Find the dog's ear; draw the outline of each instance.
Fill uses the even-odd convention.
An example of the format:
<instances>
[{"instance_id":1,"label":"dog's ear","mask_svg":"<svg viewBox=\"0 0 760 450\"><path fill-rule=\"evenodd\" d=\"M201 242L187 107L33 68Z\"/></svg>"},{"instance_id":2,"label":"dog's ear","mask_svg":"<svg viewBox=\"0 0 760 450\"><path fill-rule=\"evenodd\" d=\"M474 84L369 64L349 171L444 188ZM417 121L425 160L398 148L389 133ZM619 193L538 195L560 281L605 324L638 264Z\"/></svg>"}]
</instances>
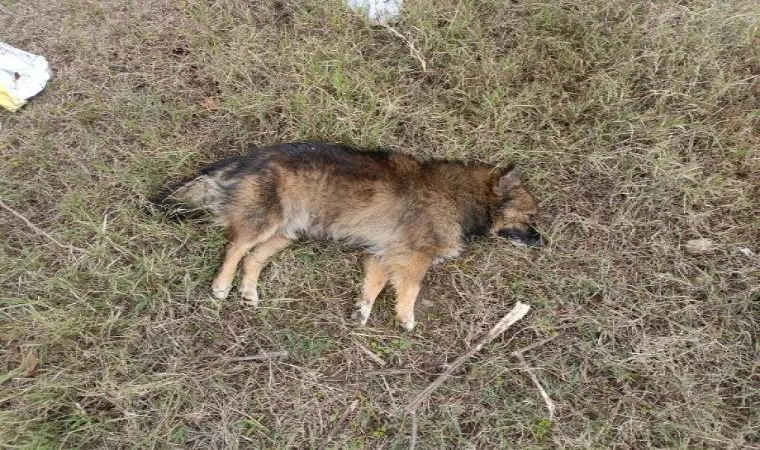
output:
<instances>
[{"instance_id":1,"label":"dog's ear","mask_svg":"<svg viewBox=\"0 0 760 450\"><path fill-rule=\"evenodd\" d=\"M521 185L520 177L522 172L520 168L511 164L501 172L501 174L494 185L494 192L498 195L503 196L509 193L509 191Z\"/></svg>"}]
</instances>

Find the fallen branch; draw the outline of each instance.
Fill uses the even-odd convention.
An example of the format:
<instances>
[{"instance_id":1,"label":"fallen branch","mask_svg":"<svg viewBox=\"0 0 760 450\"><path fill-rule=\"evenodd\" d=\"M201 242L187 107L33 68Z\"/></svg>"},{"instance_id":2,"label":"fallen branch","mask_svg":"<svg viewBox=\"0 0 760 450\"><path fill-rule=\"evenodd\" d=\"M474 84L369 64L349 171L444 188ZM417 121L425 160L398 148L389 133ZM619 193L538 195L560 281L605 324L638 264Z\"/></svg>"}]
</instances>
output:
<instances>
[{"instance_id":1,"label":"fallen branch","mask_svg":"<svg viewBox=\"0 0 760 450\"><path fill-rule=\"evenodd\" d=\"M410 440L409 443L409 450L415 450L416 445L417 441L418 427L417 416L415 411L410 413L412 423Z\"/></svg>"},{"instance_id":2,"label":"fallen branch","mask_svg":"<svg viewBox=\"0 0 760 450\"><path fill-rule=\"evenodd\" d=\"M43 236L51 241L59 247L65 249L86 253L84 249L79 248L69 244L64 244L60 242L46 232L35 225L24 216L6 204L0 199L0 206L22 221L30 228L39 235Z\"/></svg>"},{"instance_id":3,"label":"fallen branch","mask_svg":"<svg viewBox=\"0 0 760 450\"><path fill-rule=\"evenodd\" d=\"M410 414L415 414L417 407L446 381L457 370L468 360L477 353L488 343L501 334L512 325L521 319L531 310L529 305L518 301L512 310L499 321L488 333L483 336L466 352L458 358L425 389L406 407L405 411Z\"/></svg>"},{"instance_id":4,"label":"fallen branch","mask_svg":"<svg viewBox=\"0 0 760 450\"><path fill-rule=\"evenodd\" d=\"M541 384L538 378L528 364L523 355L523 353L546 343L554 339L554 337L551 337L516 351L512 352L512 356L518 359L520 365L520 369L527 373L529 377L538 390L546 405L549 412L549 420L553 420L556 408L556 404L550 398Z\"/></svg>"},{"instance_id":5,"label":"fallen branch","mask_svg":"<svg viewBox=\"0 0 760 450\"><path fill-rule=\"evenodd\" d=\"M318 448L318 450L324 450L334 437L342 430L350 415L357 407L359 403L358 399L352 402L346 409L330 431L323 442Z\"/></svg>"}]
</instances>

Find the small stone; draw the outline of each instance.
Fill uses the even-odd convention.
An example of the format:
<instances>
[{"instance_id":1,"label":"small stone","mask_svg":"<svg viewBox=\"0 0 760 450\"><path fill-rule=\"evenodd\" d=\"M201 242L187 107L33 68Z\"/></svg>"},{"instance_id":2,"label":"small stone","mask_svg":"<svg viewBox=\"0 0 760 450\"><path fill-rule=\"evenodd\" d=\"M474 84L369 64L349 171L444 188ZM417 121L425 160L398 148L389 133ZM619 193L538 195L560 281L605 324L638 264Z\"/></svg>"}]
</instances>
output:
<instances>
[{"instance_id":1,"label":"small stone","mask_svg":"<svg viewBox=\"0 0 760 450\"><path fill-rule=\"evenodd\" d=\"M751 249L744 247L746 248L740 248L739 251L745 256L749 258L750 258L756 255L755 254Z\"/></svg>"},{"instance_id":2,"label":"small stone","mask_svg":"<svg viewBox=\"0 0 760 450\"><path fill-rule=\"evenodd\" d=\"M700 239L696 239L690 240L685 244L684 248L687 253L694 255L700 255L709 253L716 249L713 243L710 239L702 238Z\"/></svg>"}]
</instances>

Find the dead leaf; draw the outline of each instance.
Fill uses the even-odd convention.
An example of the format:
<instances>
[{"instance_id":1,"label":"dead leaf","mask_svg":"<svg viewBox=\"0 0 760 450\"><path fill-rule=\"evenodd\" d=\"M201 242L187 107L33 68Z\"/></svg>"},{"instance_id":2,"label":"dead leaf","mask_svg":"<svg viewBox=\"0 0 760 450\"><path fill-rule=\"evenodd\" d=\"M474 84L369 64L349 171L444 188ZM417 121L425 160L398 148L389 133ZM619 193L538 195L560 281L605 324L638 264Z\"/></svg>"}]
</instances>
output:
<instances>
[{"instance_id":1,"label":"dead leaf","mask_svg":"<svg viewBox=\"0 0 760 450\"><path fill-rule=\"evenodd\" d=\"M39 360L34 353L29 353L22 363L21 368L24 372L27 377L32 377L36 375L39 364Z\"/></svg>"},{"instance_id":2,"label":"dead leaf","mask_svg":"<svg viewBox=\"0 0 760 450\"><path fill-rule=\"evenodd\" d=\"M39 361L35 354L29 353L22 361L19 367L4 374L0 374L0 384L3 384L15 378L23 375L27 377L31 377L36 376L39 364Z\"/></svg>"},{"instance_id":3,"label":"dead leaf","mask_svg":"<svg viewBox=\"0 0 760 450\"><path fill-rule=\"evenodd\" d=\"M210 111L214 111L220 109L221 105L218 99L213 97L207 97L199 104L205 108Z\"/></svg>"}]
</instances>

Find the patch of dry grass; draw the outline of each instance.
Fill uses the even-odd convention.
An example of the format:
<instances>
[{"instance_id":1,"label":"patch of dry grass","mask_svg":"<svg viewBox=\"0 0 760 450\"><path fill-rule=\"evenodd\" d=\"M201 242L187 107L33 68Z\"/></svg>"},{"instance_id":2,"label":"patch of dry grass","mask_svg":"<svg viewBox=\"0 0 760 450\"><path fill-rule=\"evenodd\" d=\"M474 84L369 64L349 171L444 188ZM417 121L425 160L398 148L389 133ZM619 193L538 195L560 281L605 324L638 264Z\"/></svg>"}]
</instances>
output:
<instances>
[{"instance_id":1,"label":"patch of dry grass","mask_svg":"<svg viewBox=\"0 0 760 450\"><path fill-rule=\"evenodd\" d=\"M0 442L13 448L250 448L317 447L350 402L361 401L333 445L344 448L405 448L411 422L396 412L433 378L429 375L364 376L376 364L356 347L361 343L392 366L424 367L455 358L520 299L535 306L531 315L434 394L419 415L419 448L607 448L611 447L730 448L758 446L758 257L740 254L741 247L760 253L760 98L760 13L753 1L632 2L624 1L412 1L397 34L367 25L334 2L56 0L21 2L2 0L0 40L48 56L57 72L51 85L18 114L0 113L0 198L58 240L87 250L85 255L63 251L8 213L0 213L0 336L1 340ZM458 260L434 269L418 314L422 326L408 335L393 328L389 295L383 296L368 329L354 328L347 314L359 288L361 255L337 246L302 245L282 253L264 273L260 310L241 310L234 301L216 302L207 292L225 240L219 230L170 222L144 212L145 199L167 179L185 176L204 163L255 145L313 137L364 145L391 145L419 155L522 163L542 204L542 225L552 237L552 246L533 252L482 241ZM554 422L548 421L542 400L509 352L554 334L559 338L525 355L559 407ZM718 244L713 255L686 255L681 244L701 236ZM233 362L233 358L286 349L292 356L271 361ZM31 353L40 360L37 370L17 370Z\"/></svg>"}]
</instances>

